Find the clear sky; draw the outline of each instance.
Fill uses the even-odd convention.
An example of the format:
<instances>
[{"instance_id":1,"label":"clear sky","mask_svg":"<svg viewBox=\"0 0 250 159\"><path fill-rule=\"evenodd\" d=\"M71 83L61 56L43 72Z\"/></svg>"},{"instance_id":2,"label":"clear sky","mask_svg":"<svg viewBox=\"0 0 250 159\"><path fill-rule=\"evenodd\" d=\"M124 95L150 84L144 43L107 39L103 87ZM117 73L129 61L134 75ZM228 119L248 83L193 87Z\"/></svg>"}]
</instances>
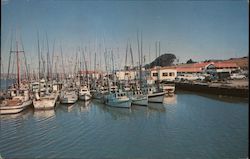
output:
<instances>
[{"instance_id":1,"label":"clear sky","mask_svg":"<svg viewBox=\"0 0 250 159\"><path fill-rule=\"evenodd\" d=\"M60 45L62 45L64 56L68 59L75 56L78 47L85 47L91 52L91 56L88 54L87 58L93 62L94 56L94 52L97 52L97 62L101 61L104 66L103 48L114 48L114 56L116 67L122 67L125 62L125 53L127 41L131 41L135 59L138 58L136 38L138 29L142 33L143 39L143 52L146 57L146 63L155 59L155 42L160 40L161 46L161 53L171 52L177 56L181 62L185 62L190 58L195 61L199 61L209 59L227 59L233 57L237 57L248 56L248 41L249 37L248 26L248 4L247 0L231 1L164 1L137 0L108 1L62 0L2 0L1 47L4 68L6 71L10 45L11 33L17 31L22 37L29 64L34 67L37 67L37 31L39 32L42 49L46 49L45 36L47 32L50 52L52 52L54 40L55 42L55 54L60 55Z\"/></svg>"}]
</instances>

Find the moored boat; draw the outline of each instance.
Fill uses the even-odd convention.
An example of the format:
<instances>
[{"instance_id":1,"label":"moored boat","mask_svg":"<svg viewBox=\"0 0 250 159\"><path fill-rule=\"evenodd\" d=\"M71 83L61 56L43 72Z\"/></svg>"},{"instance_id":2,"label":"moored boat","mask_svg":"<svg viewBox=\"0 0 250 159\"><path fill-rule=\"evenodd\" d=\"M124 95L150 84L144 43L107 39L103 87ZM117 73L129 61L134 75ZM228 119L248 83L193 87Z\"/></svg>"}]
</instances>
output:
<instances>
[{"instance_id":1,"label":"moored boat","mask_svg":"<svg viewBox=\"0 0 250 159\"><path fill-rule=\"evenodd\" d=\"M112 107L128 108L132 107L131 106L131 101L126 95L124 92L117 92L113 93L109 93L108 95L104 95L104 104L105 104Z\"/></svg>"},{"instance_id":2,"label":"moored boat","mask_svg":"<svg viewBox=\"0 0 250 159\"><path fill-rule=\"evenodd\" d=\"M79 99L85 101L86 101L90 100L92 96L90 92L90 91L87 86L81 86L79 92Z\"/></svg>"},{"instance_id":3,"label":"moored boat","mask_svg":"<svg viewBox=\"0 0 250 159\"><path fill-rule=\"evenodd\" d=\"M61 97L60 98L60 102L64 104L72 104L77 102L78 98L78 97L77 93L73 90L65 90L64 92L63 90Z\"/></svg>"},{"instance_id":4,"label":"moored boat","mask_svg":"<svg viewBox=\"0 0 250 159\"><path fill-rule=\"evenodd\" d=\"M13 114L18 113L22 111L32 104L32 101L29 96L28 91L29 90L25 90L22 95L20 91L20 94L16 96L15 96L10 99L5 99L1 101L0 106L0 113L1 115L6 114ZM12 95L14 94L12 93L11 93ZM15 90L10 90L13 91Z\"/></svg>"}]
</instances>

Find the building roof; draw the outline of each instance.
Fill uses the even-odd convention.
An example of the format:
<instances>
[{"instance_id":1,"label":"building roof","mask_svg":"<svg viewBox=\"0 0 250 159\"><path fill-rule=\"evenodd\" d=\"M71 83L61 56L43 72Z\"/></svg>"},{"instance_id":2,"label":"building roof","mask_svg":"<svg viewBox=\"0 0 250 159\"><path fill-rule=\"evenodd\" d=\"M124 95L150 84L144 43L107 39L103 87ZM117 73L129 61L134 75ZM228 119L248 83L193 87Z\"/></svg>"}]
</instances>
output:
<instances>
[{"instance_id":1,"label":"building roof","mask_svg":"<svg viewBox=\"0 0 250 159\"><path fill-rule=\"evenodd\" d=\"M191 73L198 72L202 72L202 68L198 67L178 67L176 68L177 72L187 72Z\"/></svg>"},{"instance_id":2,"label":"building roof","mask_svg":"<svg viewBox=\"0 0 250 159\"><path fill-rule=\"evenodd\" d=\"M99 74L103 72L99 71L95 71L89 70L85 71L87 70L82 70L78 72L81 74L87 74L85 73L90 74Z\"/></svg>"},{"instance_id":3,"label":"building roof","mask_svg":"<svg viewBox=\"0 0 250 159\"><path fill-rule=\"evenodd\" d=\"M218 62L214 63L214 66L217 68L237 68L238 67L236 63L230 62Z\"/></svg>"}]
</instances>

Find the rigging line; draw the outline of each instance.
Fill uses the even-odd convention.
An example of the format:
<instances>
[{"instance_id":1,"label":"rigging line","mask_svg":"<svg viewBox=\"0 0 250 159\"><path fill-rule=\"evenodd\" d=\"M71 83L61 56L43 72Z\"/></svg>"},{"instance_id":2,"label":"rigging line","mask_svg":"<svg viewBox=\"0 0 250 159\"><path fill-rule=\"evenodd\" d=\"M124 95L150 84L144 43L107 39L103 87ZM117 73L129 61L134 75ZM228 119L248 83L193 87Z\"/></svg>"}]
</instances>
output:
<instances>
[{"instance_id":1,"label":"rigging line","mask_svg":"<svg viewBox=\"0 0 250 159\"><path fill-rule=\"evenodd\" d=\"M30 81L29 74L30 74L29 71L27 61L26 55L24 49L24 47L21 35L20 36L21 43L22 49L21 53L22 51L24 55L25 64L26 70L26 74L28 78L28 81ZM30 85L29 84L29 86L30 86Z\"/></svg>"},{"instance_id":2,"label":"rigging line","mask_svg":"<svg viewBox=\"0 0 250 159\"><path fill-rule=\"evenodd\" d=\"M62 61L63 72L64 78L66 77L64 65L64 64L63 60L64 62L63 58L62 47L60 44L61 55Z\"/></svg>"},{"instance_id":3,"label":"rigging line","mask_svg":"<svg viewBox=\"0 0 250 159\"><path fill-rule=\"evenodd\" d=\"M13 29L11 32L11 37L10 48L9 61L8 66L7 79L9 79L9 75L10 67L11 60L12 48L13 32ZM7 80L6 79L6 89L8 86Z\"/></svg>"}]
</instances>

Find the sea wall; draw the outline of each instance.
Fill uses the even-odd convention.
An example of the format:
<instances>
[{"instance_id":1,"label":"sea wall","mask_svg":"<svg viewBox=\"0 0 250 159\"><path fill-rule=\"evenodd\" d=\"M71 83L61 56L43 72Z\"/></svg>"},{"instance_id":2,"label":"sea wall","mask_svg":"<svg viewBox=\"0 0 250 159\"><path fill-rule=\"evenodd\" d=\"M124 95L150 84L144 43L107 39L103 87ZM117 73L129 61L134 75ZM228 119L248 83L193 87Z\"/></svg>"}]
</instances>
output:
<instances>
[{"instance_id":1,"label":"sea wall","mask_svg":"<svg viewBox=\"0 0 250 159\"><path fill-rule=\"evenodd\" d=\"M214 85L206 83L192 83L182 82L178 82L174 84L176 85L175 86L177 91L180 90L192 91L205 93L219 95L228 96L232 96L239 97L248 98L248 95L249 91L248 87L234 87L224 86L223 84L219 85Z\"/></svg>"}]
</instances>

